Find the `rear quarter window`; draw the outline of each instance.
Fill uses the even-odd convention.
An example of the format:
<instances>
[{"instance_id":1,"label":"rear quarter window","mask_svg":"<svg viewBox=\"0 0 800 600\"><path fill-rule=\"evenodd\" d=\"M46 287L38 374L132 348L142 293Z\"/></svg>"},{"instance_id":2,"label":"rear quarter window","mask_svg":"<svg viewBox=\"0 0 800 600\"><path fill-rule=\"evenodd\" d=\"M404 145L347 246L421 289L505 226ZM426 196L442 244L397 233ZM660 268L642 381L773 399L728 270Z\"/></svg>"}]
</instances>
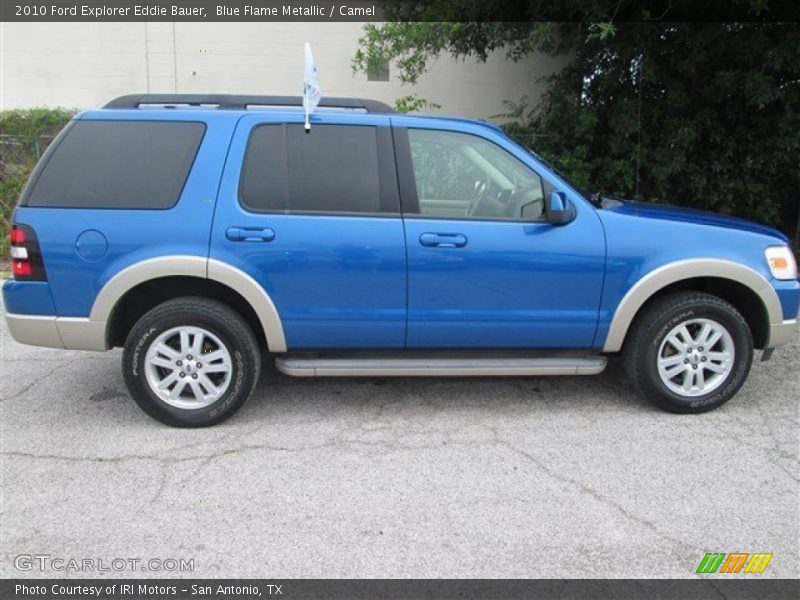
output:
<instances>
[{"instance_id":1,"label":"rear quarter window","mask_svg":"<svg viewBox=\"0 0 800 600\"><path fill-rule=\"evenodd\" d=\"M173 207L178 200L190 171L205 131L205 124L196 122L134 121L76 121L49 157L22 203L34 207L75 208L163 209Z\"/></svg>"}]
</instances>

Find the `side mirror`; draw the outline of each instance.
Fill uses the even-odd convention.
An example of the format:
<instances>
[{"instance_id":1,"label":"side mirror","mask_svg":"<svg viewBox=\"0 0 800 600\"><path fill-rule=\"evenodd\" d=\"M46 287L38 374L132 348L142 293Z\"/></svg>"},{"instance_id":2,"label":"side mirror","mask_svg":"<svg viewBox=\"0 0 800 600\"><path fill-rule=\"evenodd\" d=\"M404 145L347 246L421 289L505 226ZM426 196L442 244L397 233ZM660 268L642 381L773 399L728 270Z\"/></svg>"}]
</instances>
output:
<instances>
[{"instance_id":1,"label":"side mirror","mask_svg":"<svg viewBox=\"0 0 800 600\"><path fill-rule=\"evenodd\" d=\"M549 196L546 208L546 221L551 224L556 225L563 225L573 221L576 215L574 207L570 204L564 193L553 190Z\"/></svg>"}]
</instances>

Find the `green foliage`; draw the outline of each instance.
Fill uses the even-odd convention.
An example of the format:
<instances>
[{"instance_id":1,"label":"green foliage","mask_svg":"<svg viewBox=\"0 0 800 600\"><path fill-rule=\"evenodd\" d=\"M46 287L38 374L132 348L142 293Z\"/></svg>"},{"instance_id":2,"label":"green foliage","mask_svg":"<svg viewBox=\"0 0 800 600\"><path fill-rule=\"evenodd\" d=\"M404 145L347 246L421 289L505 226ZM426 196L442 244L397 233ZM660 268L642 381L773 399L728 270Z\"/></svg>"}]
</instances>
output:
<instances>
[{"instance_id":1,"label":"green foliage","mask_svg":"<svg viewBox=\"0 0 800 600\"><path fill-rule=\"evenodd\" d=\"M0 183L0 268L1 270L8 256L9 242L9 238L8 233L11 227L11 219L16 202L30 173L28 169L20 171L13 176L3 179Z\"/></svg>"},{"instance_id":2,"label":"green foliage","mask_svg":"<svg viewBox=\"0 0 800 600\"><path fill-rule=\"evenodd\" d=\"M27 110L13 110L0 112L0 267L8 256L8 233L14 208L28 178L39 157L52 139L74 115L74 111L63 109L51 109L38 108Z\"/></svg>"},{"instance_id":3,"label":"green foliage","mask_svg":"<svg viewBox=\"0 0 800 600\"><path fill-rule=\"evenodd\" d=\"M353 70L372 74L377 71L389 60L395 61L401 82L413 85L426 70L430 58L444 52L448 52L457 57L473 57L484 61L490 52L504 47L510 58L516 60L535 50L555 52L566 49L566 42L560 41L571 27L550 23L459 23L437 22L389 22L380 24L367 24L352 62Z\"/></svg>"},{"instance_id":4,"label":"green foliage","mask_svg":"<svg viewBox=\"0 0 800 600\"><path fill-rule=\"evenodd\" d=\"M585 186L626 197L688 205L752 219L777 226L792 236L798 215L797 191L800 177L796 164L800 143L800 29L796 24L738 24L710 23L630 24L617 24L615 34L606 40L587 34L569 66L552 80L540 104L514 121L512 127L540 135L536 148Z\"/></svg>"},{"instance_id":5,"label":"green foliage","mask_svg":"<svg viewBox=\"0 0 800 600\"><path fill-rule=\"evenodd\" d=\"M800 244L800 169L796 166L800 147L800 24L788 23L663 22L643 13L640 22L616 22L608 17L608 5L595 0L595 22L552 23L532 22L499 23L493 22L461 23L397 22L367 25L352 65L361 70L375 57L396 61L402 82L415 83L433 59L442 54L483 59L493 50L503 50L511 61L535 52L564 53L569 62L562 71L546 79L546 91L534 106L524 99L511 99L501 117L508 131L522 138L582 187L624 197L686 205L740 216L777 226ZM477 3L470 0L448 0L437 7L436 18L486 17L498 8L492 3ZM766 9L764 2L733 1L758 14ZM547 7L538 0L520 3L531 15ZM687 0L673 0L670 11L691 8ZM389 18L410 19L412 15L397 11Z\"/></svg>"},{"instance_id":6,"label":"green foliage","mask_svg":"<svg viewBox=\"0 0 800 600\"><path fill-rule=\"evenodd\" d=\"M436 109L441 108L441 105L421 97L417 94L413 94L401 97L400 97L395 100L394 108L397 112L402 113L418 112L423 111L428 108Z\"/></svg>"},{"instance_id":7,"label":"green foliage","mask_svg":"<svg viewBox=\"0 0 800 600\"><path fill-rule=\"evenodd\" d=\"M74 115L76 111L60 108L49 109L45 108L35 108L33 109L0 111L0 135L8 135L17 137L24 143L33 144L39 136L55 136Z\"/></svg>"}]
</instances>

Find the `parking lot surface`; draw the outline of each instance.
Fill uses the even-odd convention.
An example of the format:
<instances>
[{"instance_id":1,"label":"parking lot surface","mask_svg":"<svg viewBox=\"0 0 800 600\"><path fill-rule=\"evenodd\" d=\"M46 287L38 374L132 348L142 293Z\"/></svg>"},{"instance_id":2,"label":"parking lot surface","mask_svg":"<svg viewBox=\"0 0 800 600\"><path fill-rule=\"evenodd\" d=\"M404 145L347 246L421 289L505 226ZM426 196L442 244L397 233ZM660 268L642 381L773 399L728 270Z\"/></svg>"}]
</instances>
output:
<instances>
[{"instance_id":1,"label":"parking lot surface","mask_svg":"<svg viewBox=\"0 0 800 600\"><path fill-rule=\"evenodd\" d=\"M102 354L50 350L18 345L0 325L0 577L97 576L94 572L17 569L15 557L36 554L65 559L90 559L97 568L123 558L124 570L101 573L112 576L273 577L476 577L485 578L570 577L692 577L705 552L770 552L775 555L762 577L800 577L800 471L798 467L800 388L800 343L781 348L768 363L756 362L746 386L726 407L705 415L679 416L658 411L635 397L618 363L598 377L490 379L292 379L267 367L255 394L236 416L218 427L200 430L171 429L147 417L126 394L120 371L120 350ZM164 572L168 559L193 561L193 571Z\"/></svg>"}]
</instances>

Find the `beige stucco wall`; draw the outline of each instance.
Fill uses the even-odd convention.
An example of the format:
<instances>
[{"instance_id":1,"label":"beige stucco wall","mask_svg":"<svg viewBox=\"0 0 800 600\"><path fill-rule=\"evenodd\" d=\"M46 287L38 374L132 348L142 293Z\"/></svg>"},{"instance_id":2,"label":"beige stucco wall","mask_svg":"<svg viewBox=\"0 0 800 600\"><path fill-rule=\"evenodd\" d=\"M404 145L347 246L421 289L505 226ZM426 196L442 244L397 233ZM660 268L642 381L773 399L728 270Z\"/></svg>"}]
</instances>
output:
<instances>
[{"instance_id":1,"label":"beige stucco wall","mask_svg":"<svg viewBox=\"0 0 800 600\"><path fill-rule=\"evenodd\" d=\"M98 106L119 95L146 92L203 92L300 95L302 86L304 40L312 44L324 95L369 97L392 103L398 97L415 92L443 106L438 112L469 117L486 118L503 111L503 99L538 98L541 88L536 78L558 68L560 60L538 55L517 63L507 60L502 52L493 54L486 63L441 57L415 87L401 86L393 66L389 82L369 82L364 74L352 74L351 62L362 28L362 23L139 23L0 23L0 109L40 106L61 106L81 108Z\"/></svg>"}]
</instances>

